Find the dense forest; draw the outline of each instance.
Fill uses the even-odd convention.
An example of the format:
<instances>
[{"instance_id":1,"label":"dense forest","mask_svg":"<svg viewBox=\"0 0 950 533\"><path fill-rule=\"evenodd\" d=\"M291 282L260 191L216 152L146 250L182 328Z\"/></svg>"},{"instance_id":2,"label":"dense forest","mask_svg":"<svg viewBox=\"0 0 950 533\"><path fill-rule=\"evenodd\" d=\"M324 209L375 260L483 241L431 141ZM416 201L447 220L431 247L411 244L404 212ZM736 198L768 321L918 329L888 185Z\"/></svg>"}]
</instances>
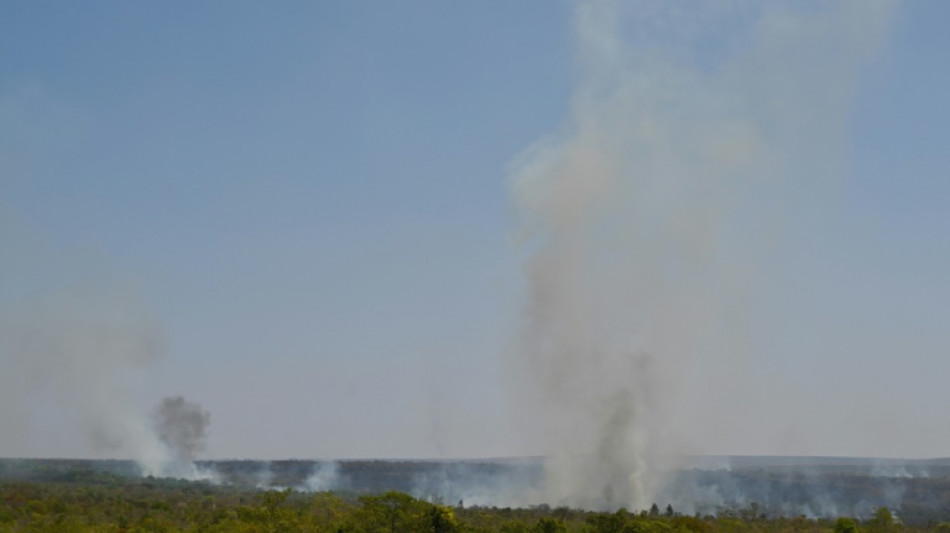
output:
<instances>
[{"instance_id":1,"label":"dense forest","mask_svg":"<svg viewBox=\"0 0 950 533\"><path fill-rule=\"evenodd\" d=\"M871 519L859 523L849 518L812 520L801 517L768 517L757 512L756 506L705 516L683 516L671 507L632 513L622 509L613 513L584 511L543 505L529 508L462 507L421 500L395 490L377 495L347 496L328 492L308 493L290 489L257 491L174 480L111 481L94 484L15 482L0 483L0 531L115 532L154 532L177 531L214 532L457 532L494 532L689 533L777 531L824 531L840 533L930 530L950 531L950 524L930 524L920 529L901 525L886 508L880 508Z\"/></svg>"},{"instance_id":2,"label":"dense forest","mask_svg":"<svg viewBox=\"0 0 950 533\"><path fill-rule=\"evenodd\" d=\"M136 476L132 463L121 461L73 461L5 460L0 461L0 532L42 531L151 532L178 531L213 532L434 532L501 532L686 533L791 531L841 533L873 533L927 531L950 533L950 520L939 508L927 507L924 513L907 517L903 510L877 506L865 517L832 516L817 518L777 513L772 506L754 502L703 512L688 513L662 502L644 510L588 511L540 504L518 508L467 504L463 501L448 501L435 497L418 497L399 490L372 492L366 487L317 492L287 488L279 490L248 483L197 481ZM348 464L348 474L382 479L383 485L400 485L407 471L418 473L434 466L430 463L361 461ZM252 482L260 465L239 461L220 464L223 471ZM307 471L302 462L286 461L274 467L274 477L285 482ZM932 499L950 497L946 483L930 486L932 493L916 495ZM852 484L860 482L861 476L839 473ZM867 484L874 479L863 476Z\"/></svg>"}]
</instances>

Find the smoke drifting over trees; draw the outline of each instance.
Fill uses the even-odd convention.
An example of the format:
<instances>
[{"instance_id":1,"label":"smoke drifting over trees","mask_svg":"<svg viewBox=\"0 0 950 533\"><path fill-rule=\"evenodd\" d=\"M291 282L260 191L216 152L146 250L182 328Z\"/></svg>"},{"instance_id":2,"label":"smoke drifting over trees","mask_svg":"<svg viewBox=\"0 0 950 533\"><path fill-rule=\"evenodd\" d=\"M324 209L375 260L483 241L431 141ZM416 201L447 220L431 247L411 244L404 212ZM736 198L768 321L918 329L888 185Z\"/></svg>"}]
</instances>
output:
<instances>
[{"instance_id":1,"label":"smoke drifting over trees","mask_svg":"<svg viewBox=\"0 0 950 533\"><path fill-rule=\"evenodd\" d=\"M550 501L591 508L647 507L665 481L654 459L667 454L704 451L686 428L702 411L724 413L724 406L704 396L699 373L708 371L720 390L745 390L740 364L749 354L750 335L744 319L755 312L752 295L764 280L758 268L770 243L779 236L781 197L790 190L820 193L844 165L844 119L860 67L885 34L890 8L885 2L773 3L755 9L744 5L702 4L683 9L666 2L643 2L628 10L624 3L584 2L576 12L578 80L567 121L559 132L537 142L515 162L510 188L522 221L520 236L526 250L527 302L517 360L531 393L519 395L519 402L533 404L529 437L551 453L545 490ZM703 41L724 25L734 29L721 57L704 55Z\"/></svg>"}]
</instances>

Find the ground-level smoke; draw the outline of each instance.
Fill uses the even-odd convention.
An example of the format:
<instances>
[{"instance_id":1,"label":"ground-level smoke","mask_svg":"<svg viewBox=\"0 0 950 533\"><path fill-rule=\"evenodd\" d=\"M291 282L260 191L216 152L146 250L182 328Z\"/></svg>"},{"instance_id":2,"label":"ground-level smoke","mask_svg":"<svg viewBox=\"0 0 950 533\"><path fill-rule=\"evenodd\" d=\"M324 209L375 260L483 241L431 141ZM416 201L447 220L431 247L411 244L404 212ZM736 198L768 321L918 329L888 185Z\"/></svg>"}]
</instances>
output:
<instances>
[{"instance_id":1,"label":"ground-level smoke","mask_svg":"<svg viewBox=\"0 0 950 533\"><path fill-rule=\"evenodd\" d=\"M704 453L702 442L715 439L716 425L697 420L695 412L716 413L715 391L699 387L703 370L717 371L715 388L743 387L742 360L750 356L746 320L760 275L760 253L780 235L778 215L783 190L818 191L842 168L846 115L859 68L883 36L890 10L885 2L690 4L648 2L581 2L576 13L578 83L566 122L559 131L539 141L514 161L510 190L522 224L517 236L525 251L526 298L523 328L516 347L517 406L525 412L526 439L549 457L544 488L548 502L593 508L646 508L669 481L651 459L683 452ZM701 440L692 427L710 430Z\"/></svg>"}]
</instances>

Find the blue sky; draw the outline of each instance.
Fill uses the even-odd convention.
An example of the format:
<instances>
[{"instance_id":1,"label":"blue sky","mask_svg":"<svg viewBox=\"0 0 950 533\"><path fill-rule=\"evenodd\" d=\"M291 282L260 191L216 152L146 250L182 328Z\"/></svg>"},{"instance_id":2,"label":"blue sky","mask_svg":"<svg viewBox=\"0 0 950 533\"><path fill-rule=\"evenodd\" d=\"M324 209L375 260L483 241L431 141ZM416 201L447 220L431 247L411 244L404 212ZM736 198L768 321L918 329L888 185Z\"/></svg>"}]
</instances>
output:
<instances>
[{"instance_id":1,"label":"blue sky","mask_svg":"<svg viewBox=\"0 0 950 533\"><path fill-rule=\"evenodd\" d=\"M540 138L562 128L578 79L572 2L483 2L467 4L410 1L257 3L1 2L0 13L0 223L6 225L0 295L13 315L22 303L68 286L121 287L139 295L161 338L160 355L130 372L127 400L145 410L166 394L185 394L213 413L208 455L218 457L402 457L510 455L537 451L513 434L511 381L505 370L522 307L524 253L513 244L517 225L507 192L511 161ZM884 38L863 69L847 115L846 169L809 218L807 208L787 217L774 260L773 344L758 337L749 380L775 380L780 390L842 404L873 397L856 417L888 421L900 435L868 437L880 446L854 447L852 441L781 406L796 403L777 399L774 412L789 424L767 425L773 437L747 442L724 437L711 452L912 455L950 455L945 376L950 375L950 335L947 331L950 259L949 69L946 64L948 3L931 1L900 4ZM31 405L24 440L0 455L94 455L49 382L17 400ZM728 26L709 31L725 39Z\"/></svg>"}]
</instances>

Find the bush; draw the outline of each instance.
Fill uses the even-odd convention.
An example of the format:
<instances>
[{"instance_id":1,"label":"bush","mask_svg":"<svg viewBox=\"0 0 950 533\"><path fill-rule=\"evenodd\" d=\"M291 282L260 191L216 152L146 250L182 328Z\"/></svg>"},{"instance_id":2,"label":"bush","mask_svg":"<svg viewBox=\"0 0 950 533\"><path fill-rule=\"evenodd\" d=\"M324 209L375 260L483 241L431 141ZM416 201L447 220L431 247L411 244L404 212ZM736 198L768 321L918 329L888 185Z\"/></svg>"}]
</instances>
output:
<instances>
[{"instance_id":1,"label":"bush","mask_svg":"<svg viewBox=\"0 0 950 533\"><path fill-rule=\"evenodd\" d=\"M857 526L854 520L850 518L842 517L837 519L835 523L834 529L834 533L857 533Z\"/></svg>"}]
</instances>

